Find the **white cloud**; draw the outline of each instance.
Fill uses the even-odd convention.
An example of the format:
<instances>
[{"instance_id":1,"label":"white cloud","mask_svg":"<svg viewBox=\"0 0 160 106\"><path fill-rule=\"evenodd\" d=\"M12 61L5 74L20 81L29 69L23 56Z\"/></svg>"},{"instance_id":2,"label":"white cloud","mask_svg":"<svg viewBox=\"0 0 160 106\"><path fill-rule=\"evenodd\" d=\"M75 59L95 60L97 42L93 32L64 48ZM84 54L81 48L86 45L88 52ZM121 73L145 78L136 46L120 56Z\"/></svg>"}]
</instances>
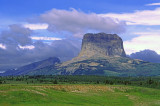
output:
<instances>
[{"instance_id":1,"label":"white cloud","mask_svg":"<svg viewBox=\"0 0 160 106\"><path fill-rule=\"evenodd\" d=\"M0 33L0 43L4 44L6 47L7 49L9 45L11 46L15 46L13 45L17 46L19 44L25 46L23 45L27 45L32 44L32 40L30 38L32 31L30 29L26 28L25 29L22 25L18 24L12 24L14 25L9 25L9 30L3 31Z\"/></svg>"},{"instance_id":2,"label":"white cloud","mask_svg":"<svg viewBox=\"0 0 160 106\"><path fill-rule=\"evenodd\" d=\"M149 33L145 32L137 32L139 33L134 33L140 35L139 37L136 37L131 40L125 41L124 42L124 47L127 54L129 54L141 51L142 50L148 49L156 51L159 55L160 53L160 40L159 42L160 38L160 32L159 35L157 31L157 33L147 32Z\"/></svg>"},{"instance_id":3,"label":"white cloud","mask_svg":"<svg viewBox=\"0 0 160 106\"><path fill-rule=\"evenodd\" d=\"M0 48L5 49L6 49L6 46L0 43Z\"/></svg>"},{"instance_id":4,"label":"white cloud","mask_svg":"<svg viewBox=\"0 0 160 106\"><path fill-rule=\"evenodd\" d=\"M0 71L0 73L4 73L6 71Z\"/></svg>"},{"instance_id":5,"label":"white cloud","mask_svg":"<svg viewBox=\"0 0 160 106\"><path fill-rule=\"evenodd\" d=\"M48 24L24 24L25 29L26 28L28 28L32 30L47 29L48 28Z\"/></svg>"},{"instance_id":6,"label":"white cloud","mask_svg":"<svg viewBox=\"0 0 160 106\"><path fill-rule=\"evenodd\" d=\"M159 6L160 4L160 3L152 3L150 4L145 5L147 6Z\"/></svg>"},{"instance_id":7,"label":"white cloud","mask_svg":"<svg viewBox=\"0 0 160 106\"><path fill-rule=\"evenodd\" d=\"M76 35L76 37L82 37L85 32L86 33L89 30L93 30L102 32L111 33L121 33L125 31L125 28L126 24L124 21L120 21L116 20L116 21L108 17L106 17L104 18L95 13L85 13L81 11L78 11L74 9L68 10L70 11L64 10L52 9L52 10L45 13L41 15L40 14L40 19L42 23L46 23L50 26L48 26L48 30L54 32L61 32L66 31L73 34L74 35ZM79 33L83 33L83 34L80 35Z\"/></svg>"},{"instance_id":8,"label":"white cloud","mask_svg":"<svg viewBox=\"0 0 160 106\"><path fill-rule=\"evenodd\" d=\"M31 45L21 46L20 44L19 47L21 49L30 49L30 50L35 48L35 46Z\"/></svg>"},{"instance_id":9,"label":"white cloud","mask_svg":"<svg viewBox=\"0 0 160 106\"><path fill-rule=\"evenodd\" d=\"M62 38L50 37L31 37L31 39L36 40L51 40L49 41L54 40L62 40Z\"/></svg>"},{"instance_id":10,"label":"white cloud","mask_svg":"<svg viewBox=\"0 0 160 106\"><path fill-rule=\"evenodd\" d=\"M126 13L118 14L110 13L104 14L100 14L100 16L105 17L110 17L118 19L124 21L126 21L128 25L160 25L160 8L156 8L155 10L141 10L143 11L139 10L132 13Z\"/></svg>"}]
</instances>

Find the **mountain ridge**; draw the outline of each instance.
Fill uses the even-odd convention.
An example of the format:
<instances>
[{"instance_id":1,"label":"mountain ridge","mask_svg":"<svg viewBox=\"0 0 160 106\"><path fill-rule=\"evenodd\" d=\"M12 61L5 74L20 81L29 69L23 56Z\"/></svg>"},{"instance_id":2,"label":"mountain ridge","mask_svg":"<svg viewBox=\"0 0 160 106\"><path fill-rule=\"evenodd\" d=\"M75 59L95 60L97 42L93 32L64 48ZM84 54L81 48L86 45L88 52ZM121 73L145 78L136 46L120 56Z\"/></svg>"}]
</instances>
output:
<instances>
[{"instance_id":1,"label":"mountain ridge","mask_svg":"<svg viewBox=\"0 0 160 106\"><path fill-rule=\"evenodd\" d=\"M29 64L21 67L17 69L13 69L9 70L4 73L1 73L0 75L6 76L11 75L24 75L34 70L40 69L48 66L55 65L56 63L60 63L60 60L56 57L50 57L47 59L43 60Z\"/></svg>"},{"instance_id":2,"label":"mountain ridge","mask_svg":"<svg viewBox=\"0 0 160 106\"><path fill-rule=\"evenodd\" d=\"M91 34L85 34L83 39L82 42L82 46L81 51L78 56L69 61L52 65L48 65L48 66L42 68L38 68L33 70L21 73L21 75L98 75L113 76L156 76L160 75L160 64L152 63L151 63L137 59L133 59L126 57L126 55L123 46L123 42L121 38L118 35L114 34L107 34L103 33L93 34L89 33ZM15 73L14 75L20 75Z\"/></svg>"}]
</instances>

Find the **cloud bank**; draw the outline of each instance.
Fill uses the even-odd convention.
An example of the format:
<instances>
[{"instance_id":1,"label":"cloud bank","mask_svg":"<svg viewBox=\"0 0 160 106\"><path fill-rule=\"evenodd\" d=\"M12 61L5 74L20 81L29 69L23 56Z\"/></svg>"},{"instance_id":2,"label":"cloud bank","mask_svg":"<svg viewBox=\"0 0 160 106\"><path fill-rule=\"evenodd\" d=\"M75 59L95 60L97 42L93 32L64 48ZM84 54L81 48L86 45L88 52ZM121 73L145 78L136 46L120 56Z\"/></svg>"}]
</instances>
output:
<instances>
[{"instance_id":1,"label":"cloud bank","mask_svg":"<svg viewBox=\"0 0 160 106\"><path fill-rule=\"evenodd\" d=\"M127 54L129 54L141 51L142 50L148 49L156 51L159 55L160 53L160 43L159 41L160 37L160 33L156 32L158 33L146 32L138 32L134 34L141 35L139 36L127 41L124 41L124 47L126 51Z\"/></svg>"},{"instance_id":2,"label":"cloud bank","mask_svg":"<svg viewBox=\"0 0 160 106\"><path fill-rule=\"evenodd\" d=\"M116 18L120 20L128 22L127 23L127 25L160 25L160 19L159 21L160 17L160 8L157 8L153 10L146 10L136 11L133 13L128 13L116 14L112 13L102 14L99 16L105 17L109 17Z\"/></svg>"},{"instance_id":3,"label":"cloud bank","mask_svg":"<svg viewBox=\"0 0 160 106\"><path fill-rule=\"evenodd\" d=\"M48 30L54 32L61 32L65 31L70 33L76 36L77 37L82 37L84 33L85 33L91 30L94 31L104 32L109 33L121 33L125 31L125 27L126 25L124 21L120 21L116 20L116 21L108 17L106 17L104 18L94 13L88 13L88 14L81 11L79 11L74 9L68 10L70 11L64 10L52 9L52 10L40 15L39 19L40 21L40 22L48 24Z\"/></svg>"},{"instance_id":4,"label":"cloud bank","mask_svg":"<svg viewBox=\"0 0 160 106\"><path fill-rule=\"evenodd\" d=\"M36 30L47 29L48 28L48 24L24 24L24 27L27 28L28 28L32 30Z\"/></svg>"},{"instance_id":5,"label":"cloud bank","mask_svg":"<svg viewBox=\"0 0 160 106\"><path fill-rule=\"evenodd\" d=\"M36 40L46 40L51 41L54 40L52 41L57 40L62 40L62 38L50 37L36 37L32 36L31 39Z\"/></svg>"},{"instance_id":6,"label":"cloud bank","mask_svg":"<svg viewBox=\"0 0 160 106\"><path fill-rule=\"evenodd\" d=\"M145 5L147 6L159 6L160 4L160 3L152 3L150 4Z\"/></svg>"},{"instance_id":7,"label":"cloud bank","mask_svg":"<svg viewBox=\"0 0 160 106\"><path fill-rule=\"evenodd\" d=\"M74 57L78 55L80 48L80 42L76 40L70 39L72 40L64 39L65 40L61 39L56 41L54 41L50 44L45 43L44 44L42 40L56 40L52 38L39 38L35 41L33 43L32 37L33 31L28 28L26 28L21 25L14 24L9 26L9 30L3 31L0 35L0 71L4 71L5 69L12 68L16 68L30 63L33 62L48 58L49 57L54 57L52 56L58 57L63 61L69 60Z\"/></svg>"},{"instance_id":8,"label":"cloud bank","mask_svg":"<svg viewBox=\"0 0 160 106\"><path fill-rule=\"evenodd\" d=\"M32 40L30 38L32 31L30 29L22 27L21 25L14 24L9 26L9 31L2 31L0 37L0 42L1 44L5 44L6 48L7 47L11 45L13 46L22 45L20 46L28 45L32 44Z\"/></svg>"}]
</instances>

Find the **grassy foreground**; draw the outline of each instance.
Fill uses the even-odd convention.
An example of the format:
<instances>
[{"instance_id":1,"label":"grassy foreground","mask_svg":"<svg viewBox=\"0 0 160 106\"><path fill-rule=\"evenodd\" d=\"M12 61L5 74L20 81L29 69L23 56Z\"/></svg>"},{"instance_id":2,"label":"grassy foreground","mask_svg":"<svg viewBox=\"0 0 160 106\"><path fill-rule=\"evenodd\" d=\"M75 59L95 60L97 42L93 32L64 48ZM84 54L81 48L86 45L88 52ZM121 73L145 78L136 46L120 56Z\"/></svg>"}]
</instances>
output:
<instances>
[{"instance_id":1,"label":"grassy foreground","mask_svg":"<svg viewBox=\"0 0 160 106\"><path fill-rule=\"evenodd\" d=\"M44 85L46 84L40 85L35 85L27 84L29 85L17 84L4 84L0 85L0 106L8 106L13 105L24 106L28 105L35 106L51 106L56 105L54 106L69 105L85 105L94 106L98 105L115 106L159 106L160 104L160 90L158 89L139 87L132 86L118 85L98 85L84 84L86 85L80 84L72 84L52 85Z\"/></svg>"}]
</instances>

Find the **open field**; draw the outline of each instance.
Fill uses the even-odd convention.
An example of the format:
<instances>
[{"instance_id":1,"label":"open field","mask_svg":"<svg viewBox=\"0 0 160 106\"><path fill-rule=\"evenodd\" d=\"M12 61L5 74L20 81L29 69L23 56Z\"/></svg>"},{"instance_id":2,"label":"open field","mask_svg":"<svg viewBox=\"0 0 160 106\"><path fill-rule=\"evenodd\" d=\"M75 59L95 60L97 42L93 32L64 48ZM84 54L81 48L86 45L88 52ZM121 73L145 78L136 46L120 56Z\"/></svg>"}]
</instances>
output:
<instances>
[{"instance_id":1,"label":"open field","mask_svg":"<svg viewBox=\"0 0 160 106\"><path fill-rule=\"evenodd\" d=\"M94 106L98 105L115 106L126 106L124 105L131 106L159 106L160 104L160 90L158 89L139 87L132 86L118 85L113 85L83 84L62 84L58 85L48 84L39 85L39 84L34 85L30 84L1 84L0 87L0 106L8 106L12 105L21 106L29 105L34 106L41 106L46 105L44 106L54 105L58 106L59 105L87 105Z\"/></svg>"}]
</instances>

